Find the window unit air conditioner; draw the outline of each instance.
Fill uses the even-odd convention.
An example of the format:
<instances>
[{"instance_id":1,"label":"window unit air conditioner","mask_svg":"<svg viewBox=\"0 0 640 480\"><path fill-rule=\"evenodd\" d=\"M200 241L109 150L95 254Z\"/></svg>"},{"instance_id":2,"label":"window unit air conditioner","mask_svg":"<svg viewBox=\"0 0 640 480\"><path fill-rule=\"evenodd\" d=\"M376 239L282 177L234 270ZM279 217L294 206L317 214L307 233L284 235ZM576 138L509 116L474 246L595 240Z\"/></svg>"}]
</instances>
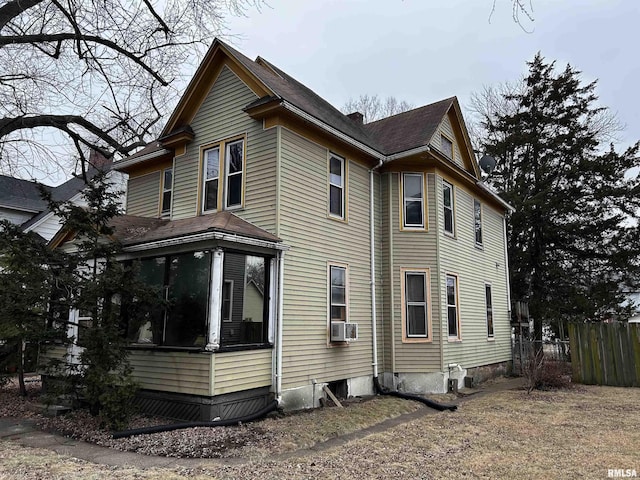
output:
<instances>
[{"instance_id":1,"label":"window unit air conditioner","mask_svg":"<svg viewBox=\"0 0 640 480\"><path fill-rule=\"evenodd\" d=\"M331 342L345 342L356 341L358 338L358 324L339 321L337 322L331 322Z\"/></svg>"}]
</instances>

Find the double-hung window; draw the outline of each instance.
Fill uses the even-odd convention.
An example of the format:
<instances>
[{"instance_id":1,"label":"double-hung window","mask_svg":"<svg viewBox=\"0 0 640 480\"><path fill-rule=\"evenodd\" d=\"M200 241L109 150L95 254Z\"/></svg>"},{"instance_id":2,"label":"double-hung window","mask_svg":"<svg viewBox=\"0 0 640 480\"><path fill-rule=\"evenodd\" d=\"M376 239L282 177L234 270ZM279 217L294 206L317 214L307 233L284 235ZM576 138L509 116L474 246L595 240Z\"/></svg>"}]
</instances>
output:
<instances>
[{"instance_id":1,"label":"double-hung window","mask_svg":"<svg viewBox=\"0 0 640 480\"><path fill-rule=\"evenodd\" d=\"M220 147L218 146L204 151L204 175L203 198L203 211L215 211L218 207L218 197L220 170Z\"/></svg>"},{"instance_id":2,"label":"double-hung window","mask_svg":"<svg viewBox=\"0 0 640 480\"><path fill-rule=\"evenodd\" d=\"M242 207L243 203L244 165L244 139L222 142L203 151L203 175L202 198L202 212L210 212L225 209L231 209Z\"/></svg>"},{"instance_id":3,"label":"double-hung window","mask_svg":"<svg viewBox=\"0 0 640 480\"><path fill-rule=\"evenodd\" d=\"M474 199L474 223L475 241L476 245L481 247L483 243L482 220L482 210L481 203L476 199Z\"/></svg>"},{"instance_id":4,"label":"double-hung window","mask_svg":"<svg viewBox=\"0 0 640 480\"><path fill-rule=\"evenodd\" d=\"M226 199L225 204L225 208L232 208L242 206L243 176L244 156L243 152L244 140L239 140L226 144L225 158L227 183L226 184L225 195Z\"/></svg>"},{"instance_id":5,"label":"double-hung window","mask_svg":"<svg viewBox=\"0 0 640 480\"><path fill-rule=\"evenodd\" d=\"M173 181L172 168L166 168L163 172L163 181L162 202L161 211L162 215L166 215L170 213L171 209L172 195L172 183Z\"/></svg>"},{"instance_id":6,"label":"double-hung window","mask_svg":"<svg viewBox=\"0 0 640 480\"><path fill-rule=\"evenodd\" d=\"M446 303L447 309L448 331L448 335L450 339L460 339L460 325L458 299L458 278L454 275L446 275Z\"/></svg>"},{"instance_id":7,"label":"double-hung window","mask_svg":"<svg viewBox=\"0 0 640 480\"><path fill-rule=\"evenodd\" d=\"M345 219L345 159L335 154L330 153L329 168L329 210L330 216Z\"/></svg>"},{"instance_id":8,"label":"double-hung window","mask_svg":"<svg viewBox=\"0 0 640 480\"><path fill-rule=\"evenodd\" d=\"M428 339L430 336L429 328L428 293L428 270L406 270L402 269L402 277L404 300L403 312L404 330L404 337L407 339Z\"/></svg>"},{"instance_id":9,"label":"double-hung window","mask_svg":"<svg viewBox=\"0 0 640 480\"><path fill-rule=\"evenodd\" d=\"M330 321L347 321L347 271L346 267L333 265L330 265L329 270L330 280L330 292L329 296L330 304Z\"/></svg>"},{"instance_id":10,"label":"double-hung window","mask_svg":"<svg viewBox=\"0 0 640 480\"><path fill-rule=\"evenodd\" d=\"M453 185L443 180L442 186L443 190L443 204L444 226L444 231L449 234L454 235L455 229L454 206L454 196Z\"/></svg>"},{"instance_id":11,"label":"double-hung window","mask_svg":"<svg viewBox=\"0 0 640 480\"><path fill-rule=\"evenodd\" d=\"M487 283L485 286L486 311L487 331L487 336L490 340L494 338L493 312L492 303L492 289L491 285Z\"/></svg>"},{"instance_id":12,"label":"double-hung window","mask_svg":"<svg viewBox=\"0 0 640 480\"><path fill-rule=\"evenodd\" d=\"M410 228L424 228L425 224L424 217L424 179L423 174L417 173L404 173L402 177L403 203L403 227Z\"/></svg>"}]
</instances>

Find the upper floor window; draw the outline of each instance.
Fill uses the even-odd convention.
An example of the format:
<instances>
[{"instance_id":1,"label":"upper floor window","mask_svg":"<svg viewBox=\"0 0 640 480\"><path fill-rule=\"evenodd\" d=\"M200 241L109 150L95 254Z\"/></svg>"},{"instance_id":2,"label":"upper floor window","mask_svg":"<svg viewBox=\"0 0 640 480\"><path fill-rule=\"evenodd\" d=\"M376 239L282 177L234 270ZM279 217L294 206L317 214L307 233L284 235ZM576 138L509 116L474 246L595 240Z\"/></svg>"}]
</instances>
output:
<instances>
[{"instance_id":1,"label":"upper floor window","mask_svg":"<svg viewBox=\"0 0 640 480\"><path fill-rule=\"evenodd\" d=\"M428 286L428 270L406 270L402 269L402 291L404 299L403 304L404 338L409 339L413 338L429 339Z\"/></svg>"},{"instance_id":2,"label":"upper floor window","mask_svg":"<svg viewBox=\"0 0 640 480\"><path fill-rule=\"evenodd\" d=\"M162 202L161 211L162 215L170 213L171 209L172 197L172 168L168 168L163 171L163 181Z\"/></svg>"},{"instance_id":3,"label":"upper floor window","mask_svg":"<svg viewBox=\"0 0 640 480\"><path fill-rule=\"evenodd\" d=\"M487 332L487 338L494 338L493 312L492 303L492 288L490 284L485 284L485 290L486 310Z\"/></svg>"},{"instance_id":4,"label":"upper floor window","mask_svg":"<svg viewBox=\"0 0 640 480\"><path fill-rule=\"evenodd\" d=\"M454 234L455 230L454 207L454 198L453 185L443 180L443 203L444 225L444 231L447 233Z\"/></svg>"},{"instance_id":5,"label":"upper floor window","mask_svg":"<svg viewBox=\"0 0 640 480\"><path fill-rule=\"evenodd\" d=\"M454 275L446 275L446 299L447 309L448 331L448 336L451 338L460 339L460 325L458 299L458 278Z\"/></svg>"},{"instance_id":6,"label":"upper floor window","mask_svg":"<svg viewBox=\"0 0 640 480\"><path fill-rule=\"evenodd\" d=\"M244 154L243 151L244 143L243 139L226 144L225 160L226 166L226 172L227 179L225 196L226 200L225 204L226 208L238 207L242 206Z\"/></svg>"},{"instance_id":7,"label":"upper floor window","mask_svg":"<svg viewBox=\"0 0 640 480\"><path fill-rule=\"evenodd\" d=\"M329 169L329 209L330 215L343 219L345 218L345 159L330 152Z\"/></svg>"},{"instance_id":8,"label":"upper floor window","mask_svg":"<svg viewBox=\"0 0 640 480\"><path fill-rule=\"evenodd\" d=\"M450 139L443 135L441 135L441 151L448 157L452 159L453 159L453 143Z\"/></svg>"},{"instance_id":9,"label":"upper floor window","mask_svg":"<svg viewBox=\"0 0 640 480\"><path fill-rule=\"evenodd\" d=\"M219 174L220 175L220 147L216 147L206 150L204 153L204 175L203 198L203 211L208 211L217 210L218 206Z\"/></svg>"},{"instance_id":10,"label":"upper floor window","mask_svg":"<svg viewBox=\"0 0 640 480\"><path fill-rule=\"evenodd\" d=\"M220 210L222 205L225 209L241 207L243 203L244 147L244 139L220 143L203 151L203 178L202 211L206 212Z\"/></svg>"},{"instance_id":11,"label":"upper floor window","mask_svg":"<svg viewBox=\"0 0 640 480\"><path fill-rule=\"evenodd\" d=\"M476 245L481 246L483 243L482 220L482 211L481 204L478 200L474 199L474 221L475 241Z\"/></svg>"},{"instance_id":12,"label":"upper floor window","mask_svg":"<svg viewBox=\"0 0 640 480\"><path fill-rule=\"evenodd\" d=\"M408 173L404 173L402 178L403 202L403 226L411 228L424 228L425 224L424 217L424 178L422 174Z\"/></svg>"},{"instance_id":13,"label":"upper floor window","mask_svg":"<svg viewBox=\"0 0 640 480\"><path fill-rule=\"evenodd\" d=\"M329 278L330 286L330 321L347 321L347 271L346 267L333 265L330 265L329 270L330 280Z\"/></svg>"}]
</instances>

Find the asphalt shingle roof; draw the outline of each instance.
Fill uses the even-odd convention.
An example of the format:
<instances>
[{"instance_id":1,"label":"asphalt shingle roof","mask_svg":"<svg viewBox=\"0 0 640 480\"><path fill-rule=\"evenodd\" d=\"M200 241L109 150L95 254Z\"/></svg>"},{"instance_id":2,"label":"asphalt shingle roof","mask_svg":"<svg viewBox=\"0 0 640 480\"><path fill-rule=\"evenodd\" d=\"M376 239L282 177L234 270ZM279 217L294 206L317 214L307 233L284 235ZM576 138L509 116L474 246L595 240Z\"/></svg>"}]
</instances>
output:
<instances>
[{"instance_id":1,"label":"asphalt shingle roof","mask_svg":"<svg viewBox=\"0 0 640 480\"><path fill-rule=\"evenodd\" d=\"M19 210L35 211L37 212L41 211L47 207L46 203L42 198L37 182L19 179L3 175L0 175L0 205L10 207ZM51 191L53 188L43 184L44 190Z\"/></svg>"}]
</instances>

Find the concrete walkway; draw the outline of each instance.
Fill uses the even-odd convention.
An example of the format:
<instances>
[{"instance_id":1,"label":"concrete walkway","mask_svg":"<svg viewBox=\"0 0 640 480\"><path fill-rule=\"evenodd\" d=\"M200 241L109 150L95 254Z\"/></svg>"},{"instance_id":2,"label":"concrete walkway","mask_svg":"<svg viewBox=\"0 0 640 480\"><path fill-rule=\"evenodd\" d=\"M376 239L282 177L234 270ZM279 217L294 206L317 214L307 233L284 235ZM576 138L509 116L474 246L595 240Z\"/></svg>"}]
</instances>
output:
<instances>
[{"instance_id":1,"label":"concrete walkway","mask_svg":"<svg viewBox=\"0 0 640 480\"><path fill-rule=\"evenodd\" d=\"M113 466L133 466L141 468L158 467L177 467L196 468L205 464L241 464L249 461L243 458L201 459L172 458L153 456L121 451L76 440L39 430L33 421L27 419L0 417L0 440L13 441L23 446L47 449L60 454L95 463ZM398 416L364 429L319 443L309 448L272 456L270 460L283 460L315 454L394 427L428 415L441 414L439 412L426 406L413 412ZM463 404L474 399L494 392L521 388L524 382L522 378L510 378L482 386L478 389L465 389L465 395L450 403L457 404L463 409Z\"/></svg>"}]
</instances>

